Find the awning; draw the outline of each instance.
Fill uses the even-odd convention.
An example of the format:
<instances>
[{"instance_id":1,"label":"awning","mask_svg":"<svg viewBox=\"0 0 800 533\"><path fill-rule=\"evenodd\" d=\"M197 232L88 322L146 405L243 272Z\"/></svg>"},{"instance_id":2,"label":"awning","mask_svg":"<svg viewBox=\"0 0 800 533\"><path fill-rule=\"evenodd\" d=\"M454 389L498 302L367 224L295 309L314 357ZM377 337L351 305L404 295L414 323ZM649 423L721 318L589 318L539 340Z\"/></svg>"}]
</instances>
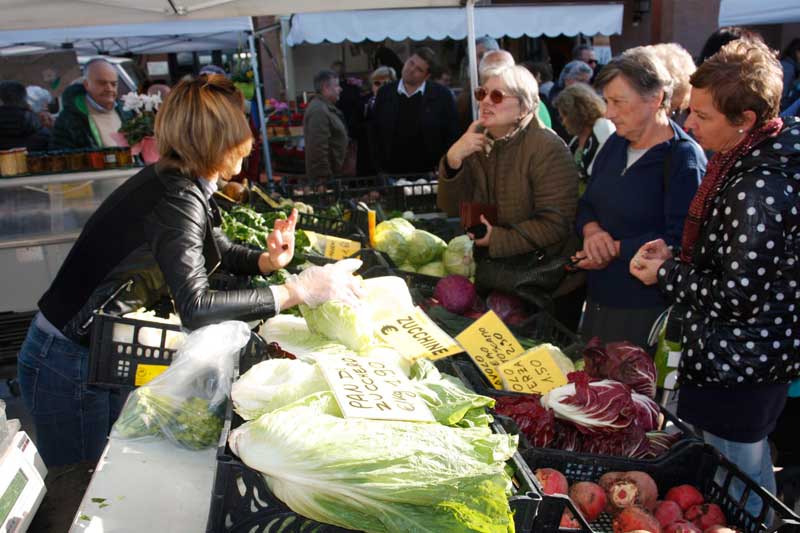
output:
<instances>
[{"instance_id":1,"label":"awning","mask_svg":"<svg viewBox=\"0 0 800 533\"><path fill-rule=\"evenodd\" d=\"M800 0L721 0L719 16L719 26L753 25L795 23L800 22Z\"/></svg>"},{"instance_id":2,"label":"awning","mask_svg":"<svg viewBox=\"0 0 800 533\"><path fill-rule=\"evenodd\" d=\"M367 7L377 9L390 8L459 6L459 0L335 0L236 0L0 0L3 30L50 28L73 26L131 24L177 20L219 19L234 17L243 17L352 9Z\"/></svg>"},{"instance_id":3,"label":"awning","mask_svg":"<svg viewBox=\"0 0 800 533\"><path fill-rule=\"evenodd\" d=\"M201 20L177 21L143 24L122 24L118 25L0 31L0 48L18 45L30 45L48 47L59 47L63 43L71 43L78 52L98 53L99 50L109 54L136 53L171 53L178 52L223 49L236 49L248 43L242 32L252 30L252 20L249 16L211 21Z\"/></svg>"},{"instance_id":4,"label":"awning","mask_svg":"<svg viewBox=\"0 0 800 533\"><path fill-rule=\"evenodd\" d=\"M286 42L292 46L304 43L318 44L324 41L338 43L346 40L351 42L392 40L401 41L407 38L417 41L427 39L441 40L448 37L457 40L466 39L467 33L463 8L441 8L437 9L411 9L340 11L328 13L310 13L298 14L292 17L292 27ZM489 35L496 38L503 37L573 35L580 33L591 35L599 34L608 35L621 33L624 5L620 4L577 4L520 6L512 5L504 6L480 7L475 9L475 35Z\"/></svg>"}]
</instances>

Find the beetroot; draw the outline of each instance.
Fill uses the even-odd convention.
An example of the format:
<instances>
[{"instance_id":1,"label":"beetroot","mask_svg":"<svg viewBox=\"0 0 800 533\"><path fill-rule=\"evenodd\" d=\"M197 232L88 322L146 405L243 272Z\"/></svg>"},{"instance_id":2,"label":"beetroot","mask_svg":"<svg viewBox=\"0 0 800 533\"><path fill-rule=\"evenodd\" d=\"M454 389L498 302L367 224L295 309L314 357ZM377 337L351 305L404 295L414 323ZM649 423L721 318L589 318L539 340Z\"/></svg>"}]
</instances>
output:
<instances>
[{"instance_id":1,"label":"beetroot","mask_svg":"<svg viewBox=\"0 0 800 533\"><path fill-rule=\"evenodd\" d=\"M658 501L655 506L654 515L663 528L679 520L683 520L683 513L680 507L676 502L668 500Z\"/></svg>"},{"instance_id":2,"label":"beetroot","mask_svg":"<svg viewBox=\"0 0 800 533\"><path fill-rule=\"evenodd\" d=\"M569 490L569 496L578 507L588 521L592 522L596 520L605 508L607 499L605 491L597 484L590 482L579 482L572 485Z\"/></svg>"},{"instance_id":3,"label":"beetroot","mask_svg":"<svg viewBox=\"0 0 800 533\"><path fill-rule=\"evenodd\" d=\"M727 526L727 521L723 511L717 504L710 503L691 506L685 513L686 520L693 522L699 529L704 530L715 525Z\"/></svg>"},{"instance_id":4,"label":"beetroot","mask_svg":"<svg viewBox=\"0 0 800 533\"><path fill-rule=\"evenodd\" d=\"M614 533L627 533L635 531L646 531L652 533L661 533L661 528L659 522L651 514L641 507L635 506L624 508L613 520L613 529Z\"/></svg>"},{"instance_id":5,"label":"beetroot","mask_svg":"<svg viewBox=\"0 0 800 533\"><path fill-rule=\"evenodd\" d=\"M559 528L568 529L580 529L581 525L569 509L565 509L563 513L560 521Z\"/></svg>"},{"instance_id":6,"label":"beetroot","mask_svg":"<svg viewBox=\"0 0 800 533\"><path fill-rule=\"evenodd\" d=\"M568 492L568 483L566 477L560 472L554 469L548 468L540 468L534 472L542 487L544 494L548 495L561 494L566 495Z\"/></svg>"},{"instance_id":7,"label":"beetroot","mask_svg":"<svg viewBox=\"0 0 800 533\"><path fill-rule=\"evenodd\" d=\"M625 473L616 481L611 484L607 490L609 502L609 509L613 512L636 505L638 505L649 511L654 509L658 493L656 484L648 474L636 471L632 471Z\"/></svg>"},{"instance_id":8,"label":"beetroot","mask_svg":"<svg viewBox=\"0 0 800 533\"><path fill-rule=\"evenodd\" d=\"M619 480L624 476L624 472L608 472L603 474L598 481L598 484L607 492L614 483Z\"/></svg>"},{"instance_id":9,"label":"beetroot","mask_svg":"<svg viewBox=\"0 0 800 533\"><path fill-rule=\"evenodd\" d=\"M625 478L634 482L637 486L639 493L639 501L644 508L652 512L655 506L658 496L658 489L656 484L652 477L644 472L636 471L630 471L625 474Z\"/></svg>"},{"instance_id":10,"label":"beetroot","mask_svg":"<svg viewBox=\"0 0 800 533\"><path fill-rule=\"evenodd\" d=\"M457 275L450 275L441 279L437 284L434 293L434 298L440 302L444 308L453 313L460 314L467 312L472 308L475 301L476 295L475 287L470 280L463 276Z\"/></svg>"},{"instance_id":11,"label":"beetroot","mask_svg":"<svg viewBox=\"0 0 800 533\"><path fill-rule=\"evenodd\" d=\"M610 486L608 493L609 507L615 511L634 506L639 502L639 493L637 485L632 481L624 478L617 481Z\"/></svg>"},{"instance_id":12,"label":"beetroot","mask_svg":"<svg viewBox=\"0 0 800 533\"><path fill-rule=\"evenodd\" d=\"M684 520L679 520L669 525L664 529L664 533L704 533L701 529L697 528L697 526L691 522Z\"/></svg>"},{"instance_id":13,"label":"beetroot","mask_svg":"<svg viewBox=\"0 0 800 533\"><path fill-rule=\"evenodd\" d=\"M693 486L686 484L669 489L664 499L674 501L679 505L685 513L691 506L702 504L704 501L702 494Z\"/></svg>"}]
</instances>

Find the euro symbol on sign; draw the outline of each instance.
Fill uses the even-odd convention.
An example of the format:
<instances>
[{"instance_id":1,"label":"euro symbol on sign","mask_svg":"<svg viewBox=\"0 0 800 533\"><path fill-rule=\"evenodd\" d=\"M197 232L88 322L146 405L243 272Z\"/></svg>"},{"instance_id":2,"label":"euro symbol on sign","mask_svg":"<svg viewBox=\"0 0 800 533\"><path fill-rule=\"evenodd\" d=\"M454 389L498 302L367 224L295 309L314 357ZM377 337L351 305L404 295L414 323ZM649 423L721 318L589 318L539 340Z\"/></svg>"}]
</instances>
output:
<instances>
[{"instance_id":1,"label":"euro symbol on sign","mask_svg":"<svg viewBox=\"0 0 800 533\"><path fill-rule=\"evenodd\" d=\"M383 335L388 335L389 333L398 331L398 328L394 326L391 325L387 325L383 327L380 330Z\"/></svg>"}]
</instances>

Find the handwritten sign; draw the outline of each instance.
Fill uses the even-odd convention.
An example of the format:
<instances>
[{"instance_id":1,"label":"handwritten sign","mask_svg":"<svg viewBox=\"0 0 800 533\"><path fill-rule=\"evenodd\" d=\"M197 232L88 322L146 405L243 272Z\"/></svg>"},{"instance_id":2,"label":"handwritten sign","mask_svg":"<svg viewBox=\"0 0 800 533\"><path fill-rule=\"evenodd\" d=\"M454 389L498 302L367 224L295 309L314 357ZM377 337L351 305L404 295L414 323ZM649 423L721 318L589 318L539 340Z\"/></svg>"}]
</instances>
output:
<instances>
[{"instance_id":1,"label":"handwritten sign","mask_svg":"<svg viewBox=\"0 0 800 533\"><path fill-rule=\"evenodd\" d=\"M389 317L379 320L376 329L376 335L411 361L424 357L435 360L461 353L463 349L446 333L433 322L421 308L415 307L412 312Z\"/></svg>"},{"instance_id":2,"label":"handwritten sign","mask_svg":"<svg viewBox=\"0 0 800 533\"><path fill-rule=\"evenodd\" d=\"M497 367L508 361L513 360L525 351L505 325L493 311L489 311L462 332L456 338L494 387L502 390L502 382Z\"/></svg>"},{"instance_id":3,"label":"handwritten sign","mask_svg":"<svg viewBox=\"0 0 800 533\"><path fill-rule=\"evenodd\" d=\"M329 258L337 260L346 258L351 256L361 249L361 245L359 242L347 239L330 236L325 236L324 239L325 242L324 255Z\"/></svg>"},{"instance_id":4,"label":"handwritten sign","mask_svg":"<svg viewBox=\"0 0 800 533\"><path fill-rule=\"evenodd\" d=\"M497 367L505 390L524 393L544 394L555 388L566 384L567 380L546 346L540 346L527 351L519 357Z\"/></svg>"},{"instance_id":5,"label":"handwritten sign","mask_svg":"<svg viewBox=\"0 0 800 533\"><path fill-rule=\"evenodd\" d=\"M137 364L134 385L137 387L144 385L148 383L167 370L170 367L167 365Z\"/></svg>"},{"instance_id":6,"label":"handwritten sign","mask_svg":"<svg viewBox=\"0 0 800 533\"><path fill-rule=\"evenodd\" d=\"M413 386L397 364L351 355L330 355L318 360L318 364L332 389L344 417L389 420L431 422L435 420L428 406L414 390Z\"/></svg>"}]
</instances>

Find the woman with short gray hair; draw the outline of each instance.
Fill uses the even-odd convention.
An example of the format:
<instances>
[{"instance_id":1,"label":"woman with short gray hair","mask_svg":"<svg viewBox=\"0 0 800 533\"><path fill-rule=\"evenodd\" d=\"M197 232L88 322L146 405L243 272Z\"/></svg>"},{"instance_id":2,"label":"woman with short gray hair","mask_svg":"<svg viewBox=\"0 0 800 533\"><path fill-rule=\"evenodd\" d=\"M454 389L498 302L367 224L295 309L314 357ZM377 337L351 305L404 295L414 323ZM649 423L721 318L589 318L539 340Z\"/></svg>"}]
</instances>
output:
<instances>
[{"instance_id":1,"label":"woman with short gray hair","mask_svg":"<svg viewBox=\"0 0 800 533\"><path fill-rule=\"evenodd\" d=\"M577 230L584 241L583 248L575 257L580 260L579 267L588 270L587 302L582 330L585 337L599 336L606 342L627 340L645 348L652 323L666 307L666 302L658 291L641 284L627 272L630 261L642 244L659 237L671 245L679 244L688 207L705 172L706 158L701 148L676 124L668 118L673 83L666 69L652 51L638 46L614 58L599 73L595 84L601 89L607 105L606 116L617 128L594 159L586 191L578 203Z\"/></svg>"}]
</instances>

